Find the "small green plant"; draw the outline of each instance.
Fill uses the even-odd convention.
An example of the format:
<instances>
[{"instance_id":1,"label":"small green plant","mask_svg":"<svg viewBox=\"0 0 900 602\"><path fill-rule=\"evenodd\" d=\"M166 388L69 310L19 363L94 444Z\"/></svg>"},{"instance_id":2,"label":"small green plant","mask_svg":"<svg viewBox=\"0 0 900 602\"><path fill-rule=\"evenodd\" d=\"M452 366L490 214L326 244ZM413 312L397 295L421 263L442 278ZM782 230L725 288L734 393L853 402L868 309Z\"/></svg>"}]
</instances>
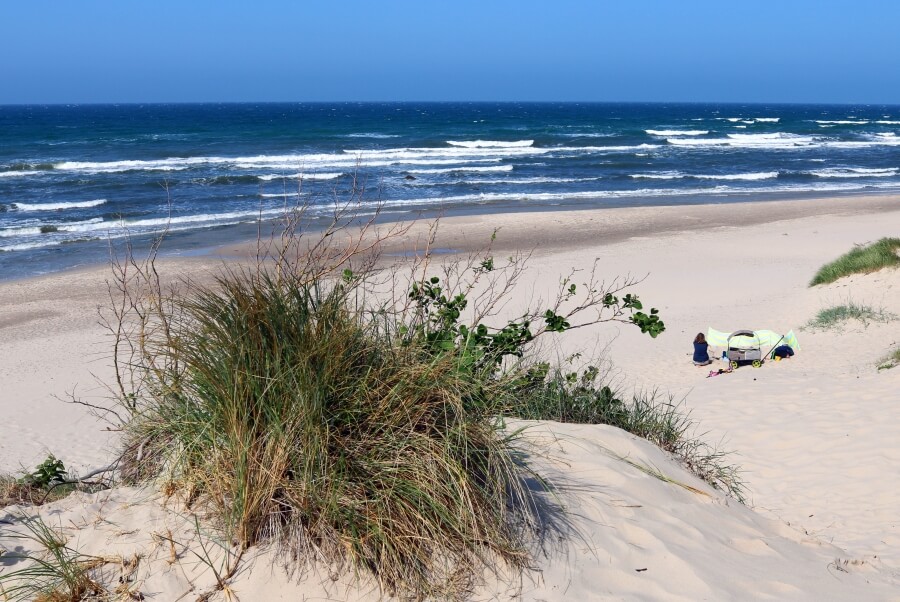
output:
<instances>
[{"instance_id":1,"label":"small green plant","mask_svg":"<svg viewBox=\"0 0 900 602\"><path fill-rule=\"evenodd\" d=\"M22 479L23 484L39 488L44 488L66 481L67 473L64 463L51 454L42 463L38 465L34 471L25 475Z\"/></svg>"},{"instance_id":2,"label":"small green plant","mask_svg":"<svg viewBox=\"0 0 900 602\"><path fill-rule=\"evenodd\" d=\"M831 283L845 276L858 273L870 273L888 267L895 267L900 266L900 257L897 252L900 248L900 238L883 238L867 246L858 246L844 255L820 268L811 281L810 286Z\"/></svg>"},{"instance_id":3,"label":"small green plant","mask_svg":"<svg viewBox=\"0 0 900 602\"><path fill-rule=\"evenodd\" d=\"M84 555L69 547L62 533L46 524L40 517L23 517L19 520L27 532L11 535L38 548L35 552L5 552L4 556L24 561L24 568L0 573L0 597L11 602L81 602L85 600L103 600L108 591L91 577L91 571L105 563L103 559Z\"/></svg>"},{"instance_id":4,"label":"small green plant","mask_svg":"<svg viewBox=\"0 0 900 602\"><path fill-rule=\"evenodd\" d=\"M886 356L878 362L878 370L892 369L900 364L900 347L892 351Z\"/></svg>"},{"instance_id":5,"label":"small green plant","mask_svg":"<svg viewBox=\"0 0 900 602\"><path fill-rule=\"evenodd\" d=\"M806 329L817 330L825 330L839 328L849 320L856 320L866 327L871 323L886 323L896 319L895 315L881 308L876 309L868 305L857 303L849 300L845 303L820 310L815 317L806 324Z\"/></svg>"}]
</instances>

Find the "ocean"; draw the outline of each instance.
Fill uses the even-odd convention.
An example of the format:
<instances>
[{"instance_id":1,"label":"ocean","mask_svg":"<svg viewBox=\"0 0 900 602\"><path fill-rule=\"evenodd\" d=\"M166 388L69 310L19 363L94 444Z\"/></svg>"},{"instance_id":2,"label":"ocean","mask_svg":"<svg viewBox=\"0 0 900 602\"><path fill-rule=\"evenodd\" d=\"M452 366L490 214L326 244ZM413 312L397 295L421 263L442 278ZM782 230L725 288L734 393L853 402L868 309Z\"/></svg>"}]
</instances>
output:
<instances>
[{"instance_id":1,"label":"ocean","mask_svg":"<svg viewBox=\"0 0 900 602\"><path fill-rule=\"evenodd\" d=\"M167 252L188 254L206 246L252 236L257 219L273 218L299 198L322 216L357 183L364 186L363 207L382 205L386 218L428 214L739 202L827 195L890 193L900 191L900 106L516 103L274 103L270 104L208 104L0 106L0 280L33 275L106 260L110 244L128 237L140 244L168 225L171 239Z\"/></svg>"}]
</instances>

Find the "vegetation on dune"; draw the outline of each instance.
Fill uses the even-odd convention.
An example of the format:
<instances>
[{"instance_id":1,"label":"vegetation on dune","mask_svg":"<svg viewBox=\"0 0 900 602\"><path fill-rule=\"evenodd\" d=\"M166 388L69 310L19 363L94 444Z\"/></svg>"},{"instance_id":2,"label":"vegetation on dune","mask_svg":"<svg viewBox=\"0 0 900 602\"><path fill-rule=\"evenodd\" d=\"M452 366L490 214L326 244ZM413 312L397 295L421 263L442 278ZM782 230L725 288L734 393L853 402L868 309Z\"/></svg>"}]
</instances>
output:
<instances>
[{"instance_id":1,"label":"vegetation on dune","mask_svg":"<svg viewBox=\"0 0 900 602\"><path fill-rule=\"evenodd\" d=\"M811 281L810 286L830 283L849 275L860 273L871 273L887 267L897 267L900 263L900 257L898 253L900 249L900 238L882 238L876 242L865 246L858 246L844 255L820 268Z\"/></svg>"},{"instance_id":2,"label":"vegetation on dune","mask_svg":"<svg viewBox=\"0 0 900 602\"><path fill-rule=\"evenodd\" d=\"M898 348L893 350L881 360L878 363L878 370L890 369L900 365L900 348Z\"/></svg>"},{"instance_id":3,"label":"vegetation on dune","mask_svg":"<svg viewBox=\"0 0 900 602\"><path fill-rule=\"evenodd\" d=\"M503 302L524 268L521 256L501 264L487 255L429 276L429 254L417 265L404 297L386 300L372 294L383 274L373 267L377 245L400 230L377 235L366 224L359 235L347 228L353 216L339 213L329 230L312 242L295 233L303 212L293 215L278 243L261 251L257 265L224 271L210 287L187 281L164 291L151 261L117 263L118 281L111 289L117 304L110 325L115 332L121 399L129 415L125 427L128 445L122 464L123 476L134 481L158 480L184 492L189 501L206 503L243 549L266 540L278 542L295 558L324 560L336 566L369 570L388 591L417 596L451 597L467 590L473 577L497 560L519 568L527 566L526 542L535 520L532 493L525 484L530 472L515 433L505 431L501 417L510 413L523 371L518 360L541 335L610 320L631 323L654 337L665 329L655 309L645 313L637 295L622 292L636 283L630 279L603 286L592 274L582 286L566 280L558 296L539 311L530 311L496 329L483 322ZM396 273L386 289L396 290Z\"/></svg>"},{"instance_id":4,"label":"vegetation on dune","mask_svg":"<svg viewBox=\"0 0 900 602\"><path fill-rule=\"evenodd\" d=\"M542 529L532 486L543 481L531 471L522 432L506 428L505 417L616 425L656 443L713 485L741 498L740 482L720 454L687 435L692 424L669 400L639 393L629 401L603 384L596 368L566 375L532 359L534 342L544 336L609 321L626 323L655 338L666 329L655 308L646 312L632 289L640 280L629 278L603 283L595 273L570 273L552 299L492 328L524 270L526 255L498 262L489 251L436 267L427 248L406 273L376 268L381 244L406 233L407 225L376 232L373 219L360 225L350 205L336 208L333 223L316 238L301 236L304 208L288 213L282 234L262 244L254 265L224 269L210 286L187 280L164 287L155 268L156 245L144 262L129 254L114 263L106 324L114 336L118 412L127 445L116 467L125 482L156 482L169 493L179 492L189 507L199 507L236 545L228 566L216 574L219 589L225 590L248 546L275 542L292 563L327 563L335 570L361 570L373 576L389 593L414 597L458 598L498 562L519 570L529 566L529 543Z\"/></svg>"},{"instance_id":5,"label":"vegetation on dune","mask_svg":"<svg viewBox=\"0 0 900 602\"><path fill-rule=\"evenodd\" d=\"M80 602L87 600L107 600L107 590L92 578L91 571L107 562L103 559L84 555L67 545L67 540L59 531L51 527L39 518L22 517L18 524L25 527L25 531L14 536L36 549L32 552L3 552L3 557L10 561L26 563L24 567L13 571L0 573L0 597L13 602Z\"/></svg>"},{"instance_id":6,"label":"vegetation on dune","mask_svg":"<svg viewBox=\"0 0 900 602\"><path fill-rule=\"evenodd\" d=\"M847 302L820 310L815 317L808 322L805 327L812 330L825 330L839 328L848 321L856 320L866 327L871 323L886 323L896 319L895 315L882 308L877 309L867 305L848 300Z\"/></svg>"}]
</instances>

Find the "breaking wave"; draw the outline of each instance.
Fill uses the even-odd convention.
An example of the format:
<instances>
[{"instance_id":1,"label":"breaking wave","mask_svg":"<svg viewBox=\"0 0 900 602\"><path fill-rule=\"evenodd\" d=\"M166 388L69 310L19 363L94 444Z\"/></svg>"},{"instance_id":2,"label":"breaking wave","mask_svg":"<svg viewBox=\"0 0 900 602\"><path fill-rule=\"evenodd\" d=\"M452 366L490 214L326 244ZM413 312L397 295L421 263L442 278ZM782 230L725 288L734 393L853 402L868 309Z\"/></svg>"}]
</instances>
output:
<instances>
[{"instance_id":1,"label":"breaking wave","mask_svg":"<svg viewBox=\"0 0 900 602\"><path fill-rule=\"evenodd\" d=\"M97 200L68 202L46 203L11 203L18 211L59 211L73 209L97 207L106 203L106 199L95 199Z\"/></svg>"}]
</instances>

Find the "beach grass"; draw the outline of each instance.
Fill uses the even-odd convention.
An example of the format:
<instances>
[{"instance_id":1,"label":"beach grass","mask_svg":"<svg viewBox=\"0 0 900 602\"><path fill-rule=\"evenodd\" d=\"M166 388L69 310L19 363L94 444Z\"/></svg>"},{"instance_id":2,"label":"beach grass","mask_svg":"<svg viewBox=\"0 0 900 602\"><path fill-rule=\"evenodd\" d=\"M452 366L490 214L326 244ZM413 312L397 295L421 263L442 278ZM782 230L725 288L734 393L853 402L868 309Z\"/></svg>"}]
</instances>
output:
<instances>
[{"instance_id":1,"label":"beach grass","mask_svg":"<svg viewBox=\"0 0 900 602\"><path fill-rule=\"evenodd\" d=\"M871 244L857 247L833 261L820 268L811 281L810 286L830 283L849 275L860 273L871 273L887 267L897 267L900 263L900 257L897 252L900 248L900 238L891 238L885 237Z\"/></svg>"},{"instance_id":2,"label":"beach grass","mask_svg":"<svg viewBox=\"0 0 900 602\"><path fill-rule=\"evenodd\" d=\"M24 563L23 568L3 572L0 576L0 597L11 602L81 602L85 600L108 600L107 590L90 576L92 570L106 563L105 559L86 556L69 546L66 537L58 530L48 525L39 517L22 517L17 523L25 527L25 531L14 536L36 550L29 552L4 552L3 557L11 561Z\"/></svg>"},{"instance_id":3,"label":"beach grass","mask_svg":"<svg viewBox=\"0 0 900 602\"><path fill-rule=\"evenodd\" d=\"M223 528L245 547L273 540L292 550L291 554L372 572L386 590L444 598L467 586L463 577L475 574L488 556L521 568L526 560L521 529L528 508L518 453L511 438L491 416L498 393L489 380L460 368L454 356L435 357L416 348L389 344L348 309L343 287L278 278L262 273L233 272L221 277L214 288L195 290L178 301L183 312L167 324L170 334L156 351L159 371L149 383L147 403L127 428L133 449L143 444L141 459L132 466L135 479L165 479L214 508Z\"/></svg>"},{"instance_id":4,"label":"beach grass","mask_svg":"<svg viewBox=\"0 0 900 602\"><path fill-rule=\"evenodd\" d=\"M878 362L878 370L891 369L900 365L900 348L898 348L893 350Z\"/></svg>"},{"instance_id":5,"label":"beach grass","mask_svg":"<svg viewBox=\"0 0 900 602\"><path fill-rule=\"evenodd\" d=\"M825 330L839 328L848 321L855 320L867 327L871 323L887 323L898 317L883 308L878 308L848 300L847 302L820 310L813 319L808 322L805 327L812 330Z\"/></svg>"}]
</instances>

